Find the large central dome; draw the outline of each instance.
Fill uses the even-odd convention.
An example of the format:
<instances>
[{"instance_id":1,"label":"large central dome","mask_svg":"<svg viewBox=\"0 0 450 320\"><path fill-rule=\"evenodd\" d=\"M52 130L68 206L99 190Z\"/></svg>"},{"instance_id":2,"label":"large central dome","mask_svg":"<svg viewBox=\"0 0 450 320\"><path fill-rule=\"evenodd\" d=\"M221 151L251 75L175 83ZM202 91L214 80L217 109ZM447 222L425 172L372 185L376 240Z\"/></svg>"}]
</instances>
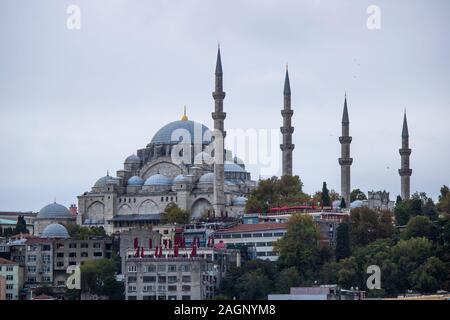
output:
<instances>
[{"instance_id":1,"label":"large central dome","mask_svg":"<svg viewBox=\"0 0 450 320\"><path fill-rule=\"evenodd\" d=\"M190 140L186 141L192 144L196 143L209 144L211 141L211 133L208 127L200 123L185 119L187 120L180 120L169 123L158 130L151 141L151 144L176 144L183 140L186 135L188 136Z\"/></svg>"}]
</instances>

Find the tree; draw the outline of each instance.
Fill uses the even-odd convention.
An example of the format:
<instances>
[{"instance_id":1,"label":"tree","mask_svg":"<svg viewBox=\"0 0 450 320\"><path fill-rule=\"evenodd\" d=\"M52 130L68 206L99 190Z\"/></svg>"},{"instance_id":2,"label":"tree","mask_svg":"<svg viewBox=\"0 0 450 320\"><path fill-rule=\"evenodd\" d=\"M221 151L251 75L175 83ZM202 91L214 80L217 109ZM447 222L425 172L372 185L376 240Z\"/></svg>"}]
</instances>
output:
<instances>
[{"instance_id":1,"label":"tree","mask_svg":"<svg viewBox=\"0 0 450 320\"><path fill-rule=\"evenodd\" d=\"M449 189L445 184L440 190L440 192L439 201L437 206L439 211L442 212L449 214L450 214L450 194Z\"/></svg>"},{"instance_id":2,"label":"tree","mask_svg":"<svg viewBox=\"0 0 450 320\"><path fill-rule=\"evenodd\" d=\"M27 228L26 222L24 216L19 215L18 218L16 226L14 230L14 233L17 234L21 233L28 234L29 232Z\"/></svg>"},{"instance_id":3,"label":"tree","mask_svg":"<svg viewBox=\"0 0 450 320\"><path fill-rule=\"evenodd\" d=\"M330 196L330 200L331 202L336 201L341 199L341 197L338 192L337 192L334 190L332 188L329 194Z\"/></svg>"},{"instance_id":4,"label":"tree","mask_svg":"<svg viewBox=\"0 0 450 320\"><path fill-rule=\"evenodd\" d=\"M285 235L274 243L274 250L279 253L279 258L278 263L282 268L295 267L297 268L303 281L312 280L314 274L318 271L316 263L317 263L319 251L318 248L319 233L311 216L307 215L295 214L297 215L292 215L288 222L287 231Z\"/></svg>"},{"instance_id":5,"label":"tree","mask_svg":"<svg viewBox=\"0 0 450 320\"><path fill-rule=\"evenodd\" d=\"M357 263L356 258L352 256L348 258L342 259L340 262L340 269L337 274L337 280L338 284L344 288L349 289L352 287L359 287L361 283L361 273Z\"/></svg>"},{"instance_id":6,"label":"tree","mask_svg":"<svg viewBox=\"0 0 450 320\"><path fill-rule=\"evenodd\" d=\"M74 224L66 224L65 226L68 232L70 237L75 239L82 240L88 239L91 236L105 237L106 233L103 227L91 226L93 227L81 226Z\"/></svg>"},{"instance_id":7,"label":"tree","mask_svg":"<svg viewBox=\"0 0 450 320\"><path fill-rule=\"evenodd\" d=\"M363 192L359 189L355 189L351 191L350 198L350 202L352 202L356 200L367 200L367 198L364 192Z\"/></svg>"},{"instance_id":8,"label":"tree","mask_svg":"<svg viewBox=\"0 0 450 320\"><path fill-rule=\"evenodd\" d=\"M406 226L406 227L403 234L405 239L408 239L416 237L424 237L428 238L432 237L432 224L429 218L424 216L418 216L411 218Z\"/></svg>"},{"instance_id":9,"label":"tree","mask_svg":"<svg viewBox=\"0 0 450 320\"><path fill-rule=\"evenodd\" d=\"M340 223L337 229L336 242L336 246L335 251L336 261L338 261L344 258L346 258L350 256L350 232L349 223L347 222L344 222Z\"/></svg>"},{"instance_id":10,"label":"tree","mask_svg":"<svg viewBox=\"0 0 450 320\"><path fill-rule=\"evenodd\" d=\"M342 209L347 208L347 206L344 198L341 199L340 208Z\"/></svg>"},{"instance_id":11,"label":"tree","mask_svg":"<svg viewBox=\"0 0 450 320\"><path fill-rule=\"evenodd\" d=\"M161 218L161 223L166 224L171 224L175 223L180 224L185 224L190 222L190 215L189 211L179 208L176 204L172 203L167 206L164 213Z\"/></svg>"},{"instance_id":12,"label":"tree","mask_svg":"<svg viewBox=\"0 0 450 320\"><path fill-rule=\"evenodd\" d=\"M327 207L331 206L331 201L328 188L326 182L323 182L322 192L322 196L321 201L322 201L322 205Z\"/></svg>"},{"instance_id":13,"label":"tree","mask_svg":"<svg viewBox=\"0 0 450 320\"><path fill-rule=\"evenodd\" d=\"M256 188L251 192L246 205L245 210L247 213L262 212L268 212L270 206L300 205L309 202L310 200L309 196L302 191L303 184L298 176L282 176L281 178L273 177L269 179L261 180Z\"/></svg>"},{"instance_id":14,"label":"tree","mask_svg":"<svg viewBox=\"0 0 450 320\"><path fill-rule=\"evenodd\" d=\"M411 274L410 279L411 284L413 288L423 293L433 293L442 288L443 281L448 277L449 271L448 266L436 257L429 257L425 263L420 266Z\"/></svg>"},{"instance_id":15,"label":"tree","mask_svg":"<svg viewBox=\"0 0 450 320\"><path fill-rule=\"evenodd\" d=\"M392 225L392 221L386 213L379 213L366 207L351 209L349 220L350 224L350 235L351 243L356 246L364 246L378 239L386 238L390 238L395 230Z\"/></svg>"},{"instance_id":16,"label":"tree","mask_svg":"<svg viewBox=\"0 0 450 320\"><path fill-rule=\"evenodd\" d=\"M98 259L94 260L87 260L81 267L81 291L102 296L106 296L112 300L120 300L124 298L124 290L123 283L117 282L115 276L118 270L116 261L112 259Z\"/></svg>"},{"instance_id":17,"label":"tree","mask_svg":"<svg viewBox=\"0 0 450 320\"><path fill-rule=\"evenodd\" d=\"M244 300L260 300L265 299L272 289L272 283L268 277L255 271L249 271L241 276L238 280L236 288L239 293L239 299Z\"/></svg>"},{"instance_id":18,"label":"tree","mask_svg":"<svg viewBox=\"0 0 450 320\"><path fill-rule=\"evenodd\" d=\"M286 294L290 292L290 288L298 286L301 282L301 278L299 273L297 269L294 267L288 267L290 268L283 269L278 275L278 276L276 280L275 287L276 292L283 294L286 293Z\"/></svg>"}]
</instances>

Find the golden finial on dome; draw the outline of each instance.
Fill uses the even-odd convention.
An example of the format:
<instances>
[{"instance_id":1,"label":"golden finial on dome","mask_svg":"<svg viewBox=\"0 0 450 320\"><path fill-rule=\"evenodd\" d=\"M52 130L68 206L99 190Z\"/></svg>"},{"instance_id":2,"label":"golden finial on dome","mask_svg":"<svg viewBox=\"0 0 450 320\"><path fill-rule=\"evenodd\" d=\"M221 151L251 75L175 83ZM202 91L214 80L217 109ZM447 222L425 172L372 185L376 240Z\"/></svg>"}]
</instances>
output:
<instances>
[{"instance_id":1,"label":"golden finial on dome","mask_svg":"<svg viewBox=\"0 0 450 320\"><path fill-rule=\"evenodd\" d=\"M181 119L183 121L187 121L188 119L187 115L186 114L186 104L184 107L184 113Z\"/></svg>"}]
</instances>

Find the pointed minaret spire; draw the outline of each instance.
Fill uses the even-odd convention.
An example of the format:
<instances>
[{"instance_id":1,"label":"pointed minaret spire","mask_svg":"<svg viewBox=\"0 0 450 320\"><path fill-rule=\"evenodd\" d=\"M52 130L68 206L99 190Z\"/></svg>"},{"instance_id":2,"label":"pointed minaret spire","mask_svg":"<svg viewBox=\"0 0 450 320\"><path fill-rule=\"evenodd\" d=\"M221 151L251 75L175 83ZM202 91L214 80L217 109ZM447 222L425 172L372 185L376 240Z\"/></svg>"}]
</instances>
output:
<instances>
[{"instance_id":1,"label":"pointed minaret spire","mask_svg":"<svg viewBox=\"0 0 450 320\"><path fill-rule=\"evenodd\" d=\"M346 93L345 95L343 112L342 123L342 135L339 139L341 146L341 156L338 160L341 167L341 196L345 201L346 207L350 209L351 176L351 167L353 160L350 156L350 145L352 141L352 138L349 134L349 121L347 104Z\"/></svg>"},{"instance_id":2,"label":"pointed minaret spire","mask_svg":"<svg viewBox=\"0 0 450 320\"><path fill-rule=\"evenodd\" d=\"M409 199L410 195L410 177L412 174L412 169L410 169L410 160L411 150L409 147L409 135L407 122L406 111L405 109L404 114L402 132L402 146L399 150L401 157L401 169L399 169L399 174L401 178L401 198L404 200Z\"/></svg>"},{"instance_id":3,"label":"pointed minaret spire","mask_svg":"<svg viewBox=\"0 0 450 320\"><path fill-rule=\"evenodd\" d=\"M215 74L217 75L221 75L223 74L222 69L221 57L220 50L220 45L219 43L218 48L217 56L216 67Z\"/></svg>"},{"instance_id":4,"label":"pointed minaret spire","mask_svg":"<svg viewBox=\"0 0 450 320\"><path fill-rule=\"evenodd\" d=\"M346 93L345 94L344 107L343 111L342 122L344 124L349 124L349 120L347 104Z\"/></svg>"},{"instance_id":5,"label":"pointed minaret spire","mask_svg":"<svg viewBox=\"0 0 450 320\"><path fill-rule=\"evenodd\" d=\"M408 138L409 136L407 121L406 113L406 109L405 108L404 115L403 124L402 133L402 137Z\"/></svg>"},{"instance_id":6,"label":"pointed minaret spire","mask_svg":"<svg viewBox=\"0 0 450 320\"><path fill-rule=\"evenodd\" d=\"M288 69L288 65L286 65L286 70L284 86L284 95L286 96L290 96L291 94L290 85Z\"/></svg>"},{"instance_id":7,"label":"pointed minaret spire","mask_svg":"<svg viewBox=\"0 0 450 320\"><path fill-rule=\"evenodd\" d=\"M294 131L294 126L293 128L291 118L292 120L293 111L291 108L291 94L289 78L288 70L288 66L286 64L286 70L284 86L284 103L283 108L281 112L283 119L283 125L280 129L282 134L283 139L283 143L279 146L282 151L282 175L292 175L292 153L295 146L292 142L292 135Z\"/></svg>"}]
</instances>

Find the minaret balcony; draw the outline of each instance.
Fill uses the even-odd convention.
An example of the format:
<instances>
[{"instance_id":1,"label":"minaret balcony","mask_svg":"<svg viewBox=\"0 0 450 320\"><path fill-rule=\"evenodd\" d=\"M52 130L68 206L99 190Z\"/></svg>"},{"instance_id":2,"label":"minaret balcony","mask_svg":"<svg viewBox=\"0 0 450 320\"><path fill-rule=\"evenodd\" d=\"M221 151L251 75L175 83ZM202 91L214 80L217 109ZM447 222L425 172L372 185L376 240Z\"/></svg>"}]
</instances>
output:
<instances>
[{"instance_id":1,"label":"minaret balcony","mask_svg":"<svg viewBox=\"0 0 450 320\"><path fill-rule=\"evenodd\" d=\"M350 136L343 136L339 137L339 140L341 144L350 144L352 141L352 137Z\"/></svg>"},{"instance_id":2,"label":"minaret balcony","mask_svg":"<svg viewBox=\"0 0 450 320\"><path fill-rule=\"evenodd\" d=\"M222 99L223 101L224 97L225 99L226 93L222 91L217 92L219 91L214 91L212 94L212 95L215 100L218 99Z\"/></svg>"},{"instance_id":3,"label":"minaret balcony","mask_svg":"<svg viewBox=\"0 0 450 320\"><path fill-rule=\"evenodd\" d=\"M226 112L212 112L212 116L213 120L224 120L226 117Z\"/></svg>"},{"instance_id":4,"label":"minaret balcony","mask_svg":"<svg viewBox=\"0 0 450 320\"><path fill-rule=\"evenodd\" d=\"M411 176L412 174L412 169L399 169L399 175L402 176Z\"/></svg>"},{"instance_id":5,"label":"minaret balcony","mask_svg":"<svg viewBox=\"0 0 450 320\"><path fill-rule=\"evenodd\" d=\"M282 134L292 134L294 131L294 127L280 127L280 130Z\"/></svg>"},{"instance_id":6,"label":"minaret balcony","mask_svg":"<svg viewBox=\"0 0 450 320\"><path fill-rule=\"evenodd\" d=\"M401 156L407 156L411 155L411 149L407 148L403 148L399 149L399 152Z\"/></svg>"},{"instance_id":7,"label":"minaret balcony","mask_svg":"<svg viewBox=\"0 0 450 320\"><path fill-rule=\"evenodd\" d=\"M280 147L282 151L287 151L292 150L296 147L295 146L294 144L280 144Z\"/></svg>"},{"instance_id":8,"label":"minaret balcony","mask_svg":"<svg viewBox=\"0 0 450 320\"><path fill-rule=\"evenodd\" d=\"M293 113L293 110L289 109L285 109L281 110L281 113L283 117L292 117Z\"/></svg>"},{"instance_id":9,"label":"minaret balcony","mask_svg":"<svg viewBox=\"0 0 450 320\"><path fill-rule=\"evenodd\" d=\"M348 166L352 165L353 159L351 158L339 158L338 160L340 165L343 166Z\"/></svg>"}]
</instances>

